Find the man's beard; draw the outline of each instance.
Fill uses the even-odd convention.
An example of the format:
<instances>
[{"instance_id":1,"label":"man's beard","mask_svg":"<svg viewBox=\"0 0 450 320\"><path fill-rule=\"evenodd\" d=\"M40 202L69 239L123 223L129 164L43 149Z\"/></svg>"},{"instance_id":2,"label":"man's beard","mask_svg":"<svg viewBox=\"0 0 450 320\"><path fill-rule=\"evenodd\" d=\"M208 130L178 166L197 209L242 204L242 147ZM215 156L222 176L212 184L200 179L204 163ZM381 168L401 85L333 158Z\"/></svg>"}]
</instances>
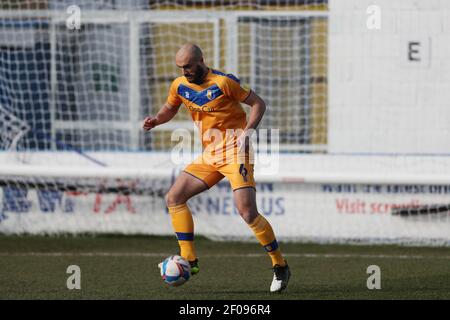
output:
<instances>
[{"instance_id":1,"label":"man's beard","mask_svg":"<svg viewBox=\"0 0 450 320\"><path fill-rule=\"evenodd\" d=\"M207 71L200 66L198 66L196 71L194 79L190 81L188 80L190 82L198 85L203 83L203 79L206 72Z\"/></svg>"}]
</instances>

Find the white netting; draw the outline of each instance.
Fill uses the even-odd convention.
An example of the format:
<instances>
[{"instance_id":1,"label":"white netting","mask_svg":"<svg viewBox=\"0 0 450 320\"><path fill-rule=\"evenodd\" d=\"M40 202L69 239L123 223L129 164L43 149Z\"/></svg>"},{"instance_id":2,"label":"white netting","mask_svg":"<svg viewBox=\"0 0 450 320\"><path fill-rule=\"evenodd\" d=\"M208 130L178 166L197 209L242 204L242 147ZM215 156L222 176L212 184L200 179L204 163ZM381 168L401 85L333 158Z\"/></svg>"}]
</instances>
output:
<instances>
[{"instance_id":1,"label":"white netting","mask_svg":"<svg viewBox=\"0 0 450 320\"><path fill-rule=\"evenodd\" d=\"M414 245L450 245L448 237L450 227L448 197L450 185L444 183L445 178L439 175L431 175L435 184L407 184L418 178L410 174L399 175L394 173L389 177L382 177L368 173L364 176L316 172L317 162L324 161L320 158L300 162L308 171L301 175L288 174L289 169L295 172L295 166L288 164L283 176L267 177L257 171L257 203L260 213L268 218L277 234L277 239L285 241L311 241L325 243L392 243ZM45 166L24 168L16 166L5 166L0 169L2 205L0 217L0 231L4 233L62 233L109 232L129 234L173 234L165 206L164 196L179 171L168 165L157 169L117 167L113 168L79 167L53 169ZM232 193L228 182L222 180L217 186L191 199L188 203L194 215L196 233L215 239L253 240L252 235L233 205ZM149 155L140 160L150 167L164 159L153 159ZM344 158L335 158L336 166L345 167L348 160ZM288 156L281 160L285 163L291 163L295 156Z\"/></svg>"},{"instance_id":2,"label":"white netting","mask_svg":"<svg viewBox=\"0 0 450 320\"><path fill-rule=\"evenodd\" d=\"M23 121L7 110L0 105L0 148L7 151L14 152L17 148L17 146L22 137L26 134L29 129L29 127L26 122Z\"/></svg>"},{"instance_id":3,"label":"white netting","mask_svg":"<svg viewBox=\"0 0 450 320\"><path fill-rule=\"evenodd\" d=\"M172 233L164 207L163 195L183 165L174 164L168 153L176 142L171 141L172 129L185 128L193 132L193 125L185 109L170 122L145 135L140 123L145 115L156 113L165 101L171 81L180 74L174 62L176 50L187 41L196 42L203 50L206 62L209 66L237 76L263 98L269 106L259 128L279 129L280 150L296 154L280 156L276 174L265 176L263 170L258 174L258 204L273 221L280 238L343 241L396 242L448 244L449 224L450 164L448 154L450 138L448 104L448 20L444 19L450 8L446 1L406 0L400 5L384 0L379 1L384 21L380 30L369 30L366 23L369 0L223 0L219 1L157 0L66 0L5 0L0 3L0 108L1 132L0 177L1 190L0 232L75 232ZM207 235L245 237L247 229L239 225L228 185L223 181L218 187L192 200L200 232ZM407 58L421 56L420 64ZM409 22L420 21L419 28Z\"/></svg>"},{"instance_id":4,"label":"white netting","mask_svg":"<svg viewBox=\"0 0 450 320\"><path fill-rule=\"evenodd\" d=\"M297 1L7 1L2 2L0 20L0 37L2 44L0 70L4 76L0 84L1 103L30 124L31 129L25 140L28 148L59 150L72 148L101 151L167 150L171 147L170 130L177 127L193 128L187 112L181 112L175 121L143 139L139 124L144 115L156 112L165 100L170 83L179 73L174 62L174 54L185 41L196 42L202 47L207 64L213 68L234 73L264 98L270 106L262 127L279 127L282 146L288 150L326 149L326 46L327 20L326 1ZM72 5L78 5L80 11L67 11Z\"/></svg>"}]
</instances>

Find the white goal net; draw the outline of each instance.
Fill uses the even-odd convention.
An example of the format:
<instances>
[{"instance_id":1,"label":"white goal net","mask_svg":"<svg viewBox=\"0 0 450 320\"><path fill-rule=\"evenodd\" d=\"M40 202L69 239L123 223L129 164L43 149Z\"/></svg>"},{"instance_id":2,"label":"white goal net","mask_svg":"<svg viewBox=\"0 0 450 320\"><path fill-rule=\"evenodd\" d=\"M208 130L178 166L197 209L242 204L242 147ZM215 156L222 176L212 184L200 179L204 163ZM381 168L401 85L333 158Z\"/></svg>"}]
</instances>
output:
<instances>
[{"instance_id":1,"label":"white goal net","mask_svg":"<svg viewBox=\"0 0 450 320\"><path fill-rule=\"evenodd\" d=\"M208 66L236 76L264 99L268 107L259 129L277 129L277 136L267 143L277 143L276 171L257 164L258 206L273 223L280 239L293 240L378 242L450 244L450 172L448 111L444 57L450 30L434 25L448 13L449 7L442 3L441 11L421 0L421 11L409 0L401 8L387 1L380 1L381 27L376 24L377 11L368 1L346 0L92 0L5 0L0 3L0 148L0 232L10 233L107 232L155 234L172 234L164 203L164 195L185 163L174 163L172 149L180 142L172 137L175 129L182 129L194 136L194 124L184 109L170 122L149 133L142 132L141 123L146 115L156 113L165 101L171 81L180 74L174 62L174 55L183 42L194 42L202 48ZM212 237L251 238L234 208L228 184L223 180L218 186L191 200L198 233ZM412 22L418 17L422 27L416 30Z\"/></svg>"}]
</instances>

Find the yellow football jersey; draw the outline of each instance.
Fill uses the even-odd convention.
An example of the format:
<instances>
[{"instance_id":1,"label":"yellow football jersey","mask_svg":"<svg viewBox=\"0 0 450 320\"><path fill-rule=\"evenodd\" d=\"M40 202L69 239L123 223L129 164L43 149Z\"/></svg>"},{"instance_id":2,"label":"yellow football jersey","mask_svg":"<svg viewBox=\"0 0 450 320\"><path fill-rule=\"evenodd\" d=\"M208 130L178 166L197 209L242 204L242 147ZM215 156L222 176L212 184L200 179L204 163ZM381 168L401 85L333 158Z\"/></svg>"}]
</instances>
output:
<instances>
[{"instance_id":1,"label":"yellow football jersey","mask_svg":"<svg viewBox=\"0 0 450 320\"><path fill-rule=\"evenodd\" d=\"M225 152L225 145L230 146L230 138L226 134L227 129L244 129L247 123L246 118L246 114L240 103L246 100L250 93L250 89L242 87L239 79L230 74L226 74L210 68L203 82L201 85L188 82L184 76L176 78L172 83L167 101L172 107L179 107L182 102L190 113L192 118L200 130L203 147L205 148L217 138L208 137L208 129L218 129L222 134L223 141L219 146L216 142L214 147L217 151L222 147Z\"/></svg>"}]
</instances>

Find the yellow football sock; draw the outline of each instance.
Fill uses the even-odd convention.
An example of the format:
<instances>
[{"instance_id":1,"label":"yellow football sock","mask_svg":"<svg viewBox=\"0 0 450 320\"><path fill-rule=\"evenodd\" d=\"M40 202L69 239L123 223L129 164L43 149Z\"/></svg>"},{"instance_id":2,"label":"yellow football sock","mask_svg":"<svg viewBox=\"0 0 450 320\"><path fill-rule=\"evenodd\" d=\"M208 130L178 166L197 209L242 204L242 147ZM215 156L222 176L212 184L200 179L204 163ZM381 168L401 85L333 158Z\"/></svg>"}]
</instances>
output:
<instances>
[{"instance_id":1,"label":"yellow football sock","mask_svg":"<svg viewBox=\"0 0 450 320\"><path fill-rule=\"evenodd\" d=\"M173 228L177 236L178 241L180 248L180 255L189 261L193 261L197 258L194 246L194 227L192 215L189 208L186 204L179 205L168 207L169 212L171 217Z\"/></svg>"},{"instance_id":2,"label":"yellow football sock","mask_svg":"<svg viewBox=\"0 0 450 320\"><path fill-rule=\"evenodd\" d=\"M272 228L269 222L260 214L259 214L249 226L250 226L259 242L265 249L268 253L272 261L272 266L277 264L281 266L285 266L285 261L278 247L278 243L277 242Z\"/></svg>"}]
</instances>

